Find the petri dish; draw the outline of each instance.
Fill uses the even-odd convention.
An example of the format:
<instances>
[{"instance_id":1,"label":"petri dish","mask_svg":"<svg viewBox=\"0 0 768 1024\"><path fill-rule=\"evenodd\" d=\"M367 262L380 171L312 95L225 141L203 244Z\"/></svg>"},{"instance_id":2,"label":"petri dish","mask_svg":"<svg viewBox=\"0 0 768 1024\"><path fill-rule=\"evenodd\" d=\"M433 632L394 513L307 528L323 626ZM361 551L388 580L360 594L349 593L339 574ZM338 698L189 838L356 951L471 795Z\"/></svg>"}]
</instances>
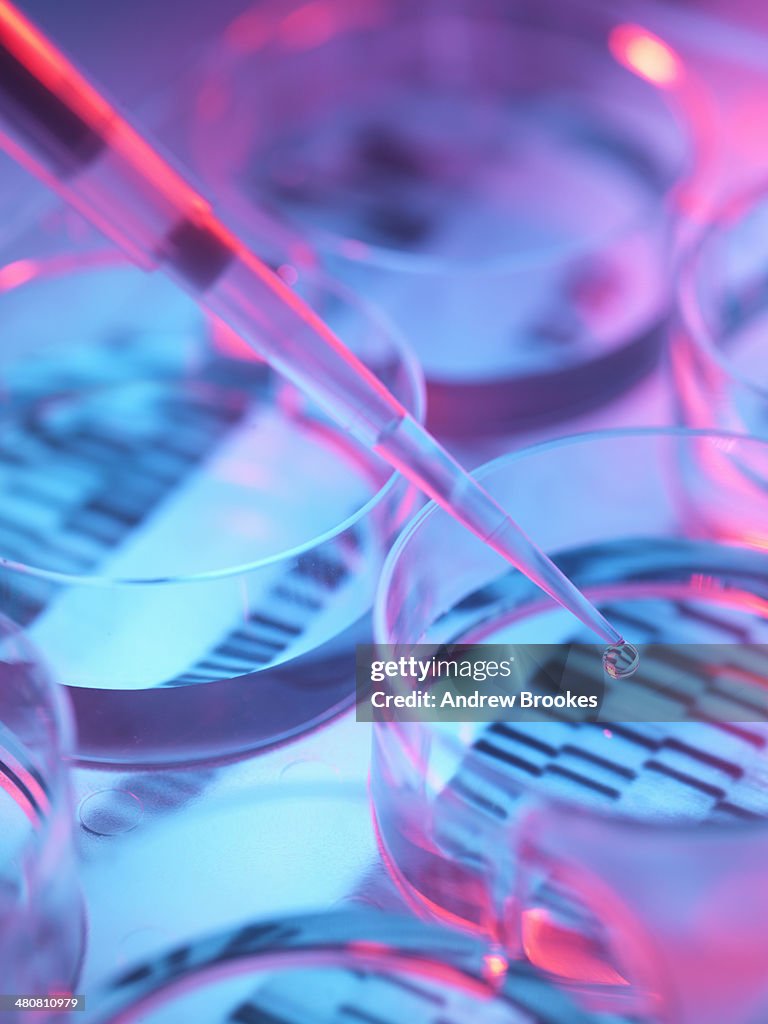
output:
<instances>
[{"instance_id":1,"label":"petri dish","mask_svg":"<svg viewBox=\"0 0 768 1024\"><path fill-rule=\"evenodd\" d=\"M359 5L329 0L320 4L273 2L254 6L229 25L207 59L190 113L184 156L245 232L258 240L271 223L300 228L332 272L385 309L413 344L428 379L430 426L456 435L524 428L553 422L600 405L656 364L668 302L667 264L672 191L688 168L688 138L669 101L680 67L674 53L654 36L670 78L651 84L631 62L651 36L576 9L547 16L520 5L489 2L415 5L395 0Z\"/></svg>"},{"instance_id":2,"label":"petri dish","mask_svg":"<svg viewBox=\"0 0 768 1024\"><path fill-rule=\"evenodd\" d=\"M523 964L509 964L479 941L407 918L370 913L351 912L249 922L236 929L190 942L170 950L160 957L134 966L89 998L94 1024L114 1024L141 1021L145 1024L180 1024L191 1019L276 1024L326 1024L356 1021L473 1024L587 1024L608 1019L579 1010L567 996Z\"/></svg>"},{"instance_id":3,"label":"petri dish","mask_svg":"<svg viewBox=\"0 0 768 1024\"><path fill-rule=\"evenodd\" d=\"M351 644L368 634L373 589L387 544L410 507L411 495L402 482L258 360L250 358L220 324L206 322L190 301L125 265L35 276L0 300L13 299L4 330L11 336L17 323L25 362L9 362L4 372L7 396L0 411L0 609L26 628L70 693L77 720L79 758L117 764L164 764L236 755L288 738L329 718L351 702ZM324 277L304 278L296 286L416 416L423 413L422 377L413 356L379 313ZM94 297L94 307L66 300L75 295ZM59 309L54 346L49 310ZM38 363L32 357L35 332L41 339Z\"/></svg>"},{"instance_id":4,"label":"petri dish","mask_svg":"<svg viewBox=\"0 0 768 1024\"><path fill-rule=\"evenodd\" d=\"M76 875L72 837L70 789L65 760L72 742L70 715L59 687L50 680L37 655L17 626L0 616L0 989L4 994L19 993L42 997L54 992L71 990L77 979L84 945L84 912ZM23 1018L10 1007L3 1020L16 1021Z\"/></svg>"},{"instance_id":5,"label":"petri dish","mask_svg":"<svg viewBox=\"0 0 768 1024\"><path fill-rule=\"evenodd\" d=\"M765 756L768 739L764 702L768 665L768 565L764 533L768 500L758 472L768 458L768 445L756 439L683 430L629 430L577 436L502 458L477 471L482 482L631 642L641 645L640 670L628 680L618 680L646 710L630 720L579 722L554 708L533 721L449 722L396 721L375 723L371 794L382 853L403 894L418 911L478 930L601 1002L661 1000L671 1021L746 1020L749 1003L763 990L766 961L763 945L750 960L734 954L755 947L762 907L761 863L768 836ZM398 655L414 644L560 645L595 641L578 622L431 505L402 534L385 565L375 611L375 638ZM724 531L723 508L742 529Z\"/></svg>"},{"instance_id":6,"label":"petri dish","mask_svg":"<svg viewBox=\"0 0 768 1024\"><path fill-rule=\"evenodd\" d=\"M768 186L763 183L729 201L714 214L708 227L690 247L679 273L677 293L678 315L670 343L669 362L679 421L689 427L743 432L762 437L768 435L768 348L768 311L765 300L768 278L766 271L768 219Z\"/></svg>"}]
</instances>

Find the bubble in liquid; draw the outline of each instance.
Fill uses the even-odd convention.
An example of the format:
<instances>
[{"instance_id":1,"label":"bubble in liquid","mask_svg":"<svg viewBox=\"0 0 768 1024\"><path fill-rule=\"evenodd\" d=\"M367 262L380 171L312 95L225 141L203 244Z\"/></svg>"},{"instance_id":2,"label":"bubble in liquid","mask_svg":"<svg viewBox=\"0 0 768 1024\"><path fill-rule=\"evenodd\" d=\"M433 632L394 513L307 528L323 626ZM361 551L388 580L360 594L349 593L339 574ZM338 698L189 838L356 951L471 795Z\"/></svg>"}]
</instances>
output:
<instances>
[{"instance_id":1,"label":"bubble in liquid","mask_svg":"<svg viewBox=\"0 0 768 1024\"><path fill-rule=\"evenodd\" d=\"M619 644L607 647L603 654L603 666L606 672L614 679L625 678L632 675L639 667L640 659L639 652L635 646L627 642L623 642Z\"/></svg>"}]
</instances>

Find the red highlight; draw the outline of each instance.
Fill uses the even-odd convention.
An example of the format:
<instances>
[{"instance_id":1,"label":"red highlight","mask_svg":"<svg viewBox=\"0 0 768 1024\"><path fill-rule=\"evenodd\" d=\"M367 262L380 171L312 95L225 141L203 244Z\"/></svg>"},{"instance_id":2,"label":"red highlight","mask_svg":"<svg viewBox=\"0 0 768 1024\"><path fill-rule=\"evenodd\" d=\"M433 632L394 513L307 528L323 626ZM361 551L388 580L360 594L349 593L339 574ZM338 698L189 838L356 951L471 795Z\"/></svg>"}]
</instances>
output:
<instances>
[{"instance_id":1,"label":"red highlight","mask_svg":"<svg viewBox=\"0 0 768 1024\"><path fill-rule=\"evenodd\" d=\"M486 954L483 959L483 973L487 980L494 982L498 982L506 976L509 965L507 959L500 954Z\"/></svg>"},{"instance_id":2,"label":"red highlight","mask_svg":"<svg viewBox=\"0 0 768 1024\"><path fill-rule=\"evenodd\" d=\"M586 983L627 986L628 982L604 958L586 936L558 924L549 912L542 908L531 908L522 913L522 931L523 945L526 955L532 964L561 978Z\"/></svg>"},{"instance_id":3,"label":"red highlight","mask_svg":"<svg viewBox=\"0 0 768 1024\"><path fill-rule=\"evenodd\" d=\"M24 767L22 763L7 750L3 751L8 766L20 781L37 805L41 813L46 814L50 808L50 802L47 794L33 774ZM19 793L16 798L17 804L22 799L26 801L26 797Z\"/></svg>"},{"instance_id":4,"label":"red highlight","mask_svg":"<svg viewBox=\"0 0 768 1024\"><path fill-rule=\"evenodd\" d=\"M215 348L226 356L236 359L260 362L264 362L260 355L227 324L218 317L213 316L211 324L212 330L212 340Z\"/></svg>"},{"instance_id":5,"label":"red highlight","mask_svg":"<svg viewBox=\"0 0 768 1024\"><path fill-rule=\"evenodd\" d=\"M0 773L0 789L5 791L19 808L34 827L37 827L40 823L39 815L32 804L28 799L18 788L15 784L2 773Z\"/></svg>"},{"instance_id":6,"label":"red highlight","mask_svg":"<svg viewBox=\"0 0 768 1024\"><path fill-rule=\"evenodd\" d=\"M354 955L365 957L384 957L394 951L388 944L371 941L356 941L349 943L346 947L347 951Z\"/></svg>"},{"instance_id":7,"label":"red highlight","mask_svg":"<svg viewBox=\"0 0 768 1024\"><path fill-rule=\"evenodd\" d=\"M38 272L38 262L28 259L22 259L11 263L0 269L0 292L6 292L25 284L34 278Z\"/></svg>"},{"instance_id":8,"label":"red highlight","mask_svg":"<svg viewBox=\"0 0 768 1024\"><path fill-rule=\"evenodd\" d=\"M640 26L631 24L620 24L610 31L608 42L610 51L616 60L630 71L655 85L665 88L670 87L680 82L684 76L684 67L678 54L662 39Z\"/></svg>"},{"instance_id":9,"label":"red highlight","mask_svg":"<svg viewBox=\"0 0 768 1024\"><path fill-rule=\"evenodd\" d=\"M115 115L111 107L100 95L45 38L19 11L5 0L0 0L0 39L12 54L43 84L92 127L96 128L109 122Z\"/></svg>"},{"instance_id":10,"label":"red highlight","mask_svg":"<svg viewBox=\"0 0 768 1024\"><path fill-rule=\"evenodd\" d=\"M124 262L124 258L119 251L100 250L90 253L65 253L40 260L22 259L10 263L0 268L0 293L11 291L29 283L37 278L57 276L93 267L117 266Z\"/></svg>"}]
</instances>

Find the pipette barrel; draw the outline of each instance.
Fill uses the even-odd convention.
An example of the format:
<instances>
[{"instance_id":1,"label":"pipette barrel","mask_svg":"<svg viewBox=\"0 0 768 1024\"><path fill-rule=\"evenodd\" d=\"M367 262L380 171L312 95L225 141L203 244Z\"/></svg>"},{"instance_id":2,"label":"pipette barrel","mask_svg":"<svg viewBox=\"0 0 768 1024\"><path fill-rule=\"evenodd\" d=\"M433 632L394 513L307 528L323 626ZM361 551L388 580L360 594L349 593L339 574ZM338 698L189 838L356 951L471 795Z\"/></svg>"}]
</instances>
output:
<instances>
[{"instance_id":1,"label":"pipette barrel","mask_svg":"<svg viewBox=\"0 0 768 1024\"><path fill-rule=\"evenodd\" d=\"M622 639L600 613L514 523L500 507L410 415L371 372L343 344L320 318L218 219L207 202L103 97L46 37L5 0L0 0L0 124L4 130L0 141L9 152L64 197L144 269L162 268L369 448L374 450L610 644L620 644Z\"/></svg>"},{"instance_id":2,"label":"pipette barrel","mask_svg":"<svg viewBox=\"0 0 768 1024\"><path fill-rule=\"evenodd\" d=\"M146 269L162 268L228 322L230 309L237 311L238 329L266 359L305 390L367 445L406 414L404 408L304 302L218 220L208 203L128 123L57 49L5 0L0 0L0 115L8 149L118 244L134 261Z\"/></svg>"}]
</instances>

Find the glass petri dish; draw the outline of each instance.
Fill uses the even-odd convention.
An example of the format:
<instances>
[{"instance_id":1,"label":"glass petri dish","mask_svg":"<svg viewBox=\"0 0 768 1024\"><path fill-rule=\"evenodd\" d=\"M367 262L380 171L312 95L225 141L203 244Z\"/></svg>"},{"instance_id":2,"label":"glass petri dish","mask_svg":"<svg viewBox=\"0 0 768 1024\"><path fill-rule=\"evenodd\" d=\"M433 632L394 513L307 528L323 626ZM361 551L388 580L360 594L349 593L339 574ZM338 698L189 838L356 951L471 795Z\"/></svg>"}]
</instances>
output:
<instances>
[{"instance_id":1,"label":"glass petri dish","mask_svg":"<svg viewBox=\"0 0 768 1024\"><path fill-rule=\"evenodd\" d=\"M194 1019L271 1024L305 1024L356 1021L392 1022L478 1024L587 1024L607 1019L580 1010L564 995L523 964L510 964L482 943L448 930L429 927L413 919L370 913L349 912L252 922L237 929L178 946L161 957L133 967L89 998L94 1024L126 1024L136 1020L149 1024L177 1024Z\"/></svg>"},{"instance_id":2,"label":"glass petri dish","mask_svg":"<svg viewBox=\"0 0 768 1024\"><path fill-rule=\"evenodd\" d=\"M255 5L230 25L209 57L190 113L185 157L246 233L258 239L272 223L299 227L334 274L385 309L414 345L428 380L430 425L453 434L496 431L553 422L601 404L655 364L667 302L670 193L687 168L689 143L663 91L629 71L627 29L576 9L547 16L520 5L489 2L415 5L395 0L359 5L333 0L319 5L280 1ZM666 55L672 80L678 71L677 58L656 41Z\"/></svg>"},{"instance_id":3,"label":"glass petri dish","mask_svg":"<svg viewBox=\"0 0 768 1024\"><path fill-rule=\"evenodd\" d=\"M367 635L373 590L387 544L411 505L405 484L257 359L250 358L220 324L207 322L188 300L123 264L109 268L71 267L66 276L40 274L0 299L6 337L19 326L21 362L10 362L4 371L7 399L0 410L0 609L26 628L70 693L78 724L78 756L84 760L128 764L164 764L240 754L292 736L327 719L352 701L351 644ZM418 417L423 413L422 379L413 357L385 320L349 292L322 277L307 277L296 285L362 358ZM54 330L59 347L49 345L51 309L60 311ZM67 297L94 295L94 308ZM41 359L33 359L35 333L40 339ZM6 318L3 302L14 300Z\"/></svg>"},{"instance_id":4,"label":"glass petri dish","mask_svg":"<svg viewBox=\"0 0 768 1024\"><path fill-rule=\"evenodd\" d=\"M765 299L768 287L768 186L764 183L730 201L714 214L708 228L691 247L680 269L677 292L678 315L670 346L669 360L679 420L684 424L699 429L709 428L743 432L762 437L768 435L768 310Z\"/></svg>"},{"instance_id":5,"label":"glass petri dish","mask_svg":"<svg viewBox=\"0 0 768 1024\"><path fill-rule=\"evenodd\" d=\"M672 1021L746 1020L745 1009L764 985L765 947L737 970L734 949L752 948L764 909L759 878L768 835L764 690L768 672L768 565L765 540L768 495L759 478L768 461L768 446L756 439L699 432L639 430L577 436L499 459L477 472L484 485L631 642L641 644L640 670L613 687L629 686L646 713L631 720L578 722L554 709L529 722L382 722L375 725L370 791L383 855L403 893L418 910L490 935L509 949L600 1000L661 998ZM385 564L375 610L375 638L398 656L414 644L568 644L595 641L577 621L431 505L402 534Z\"/></svg>"},{"instance_id":6,"label":"glass petri dish","mask_svg":"<svg viewBox=\"0 0 768 1024\"><path fill-rule=\"evenodd\" d=\"M77 979L84 942L84 911L76 877L72 837L71 802L65 762L72 740L70 715L60 688L51 682L36 653L15 625L0 616L0 989L4 994L19 993L43 997L52 992L71 990ZM11 1022L23 1019L12 1008L4 1007L3 1018Z\"/></svg>"}]
</instances>

